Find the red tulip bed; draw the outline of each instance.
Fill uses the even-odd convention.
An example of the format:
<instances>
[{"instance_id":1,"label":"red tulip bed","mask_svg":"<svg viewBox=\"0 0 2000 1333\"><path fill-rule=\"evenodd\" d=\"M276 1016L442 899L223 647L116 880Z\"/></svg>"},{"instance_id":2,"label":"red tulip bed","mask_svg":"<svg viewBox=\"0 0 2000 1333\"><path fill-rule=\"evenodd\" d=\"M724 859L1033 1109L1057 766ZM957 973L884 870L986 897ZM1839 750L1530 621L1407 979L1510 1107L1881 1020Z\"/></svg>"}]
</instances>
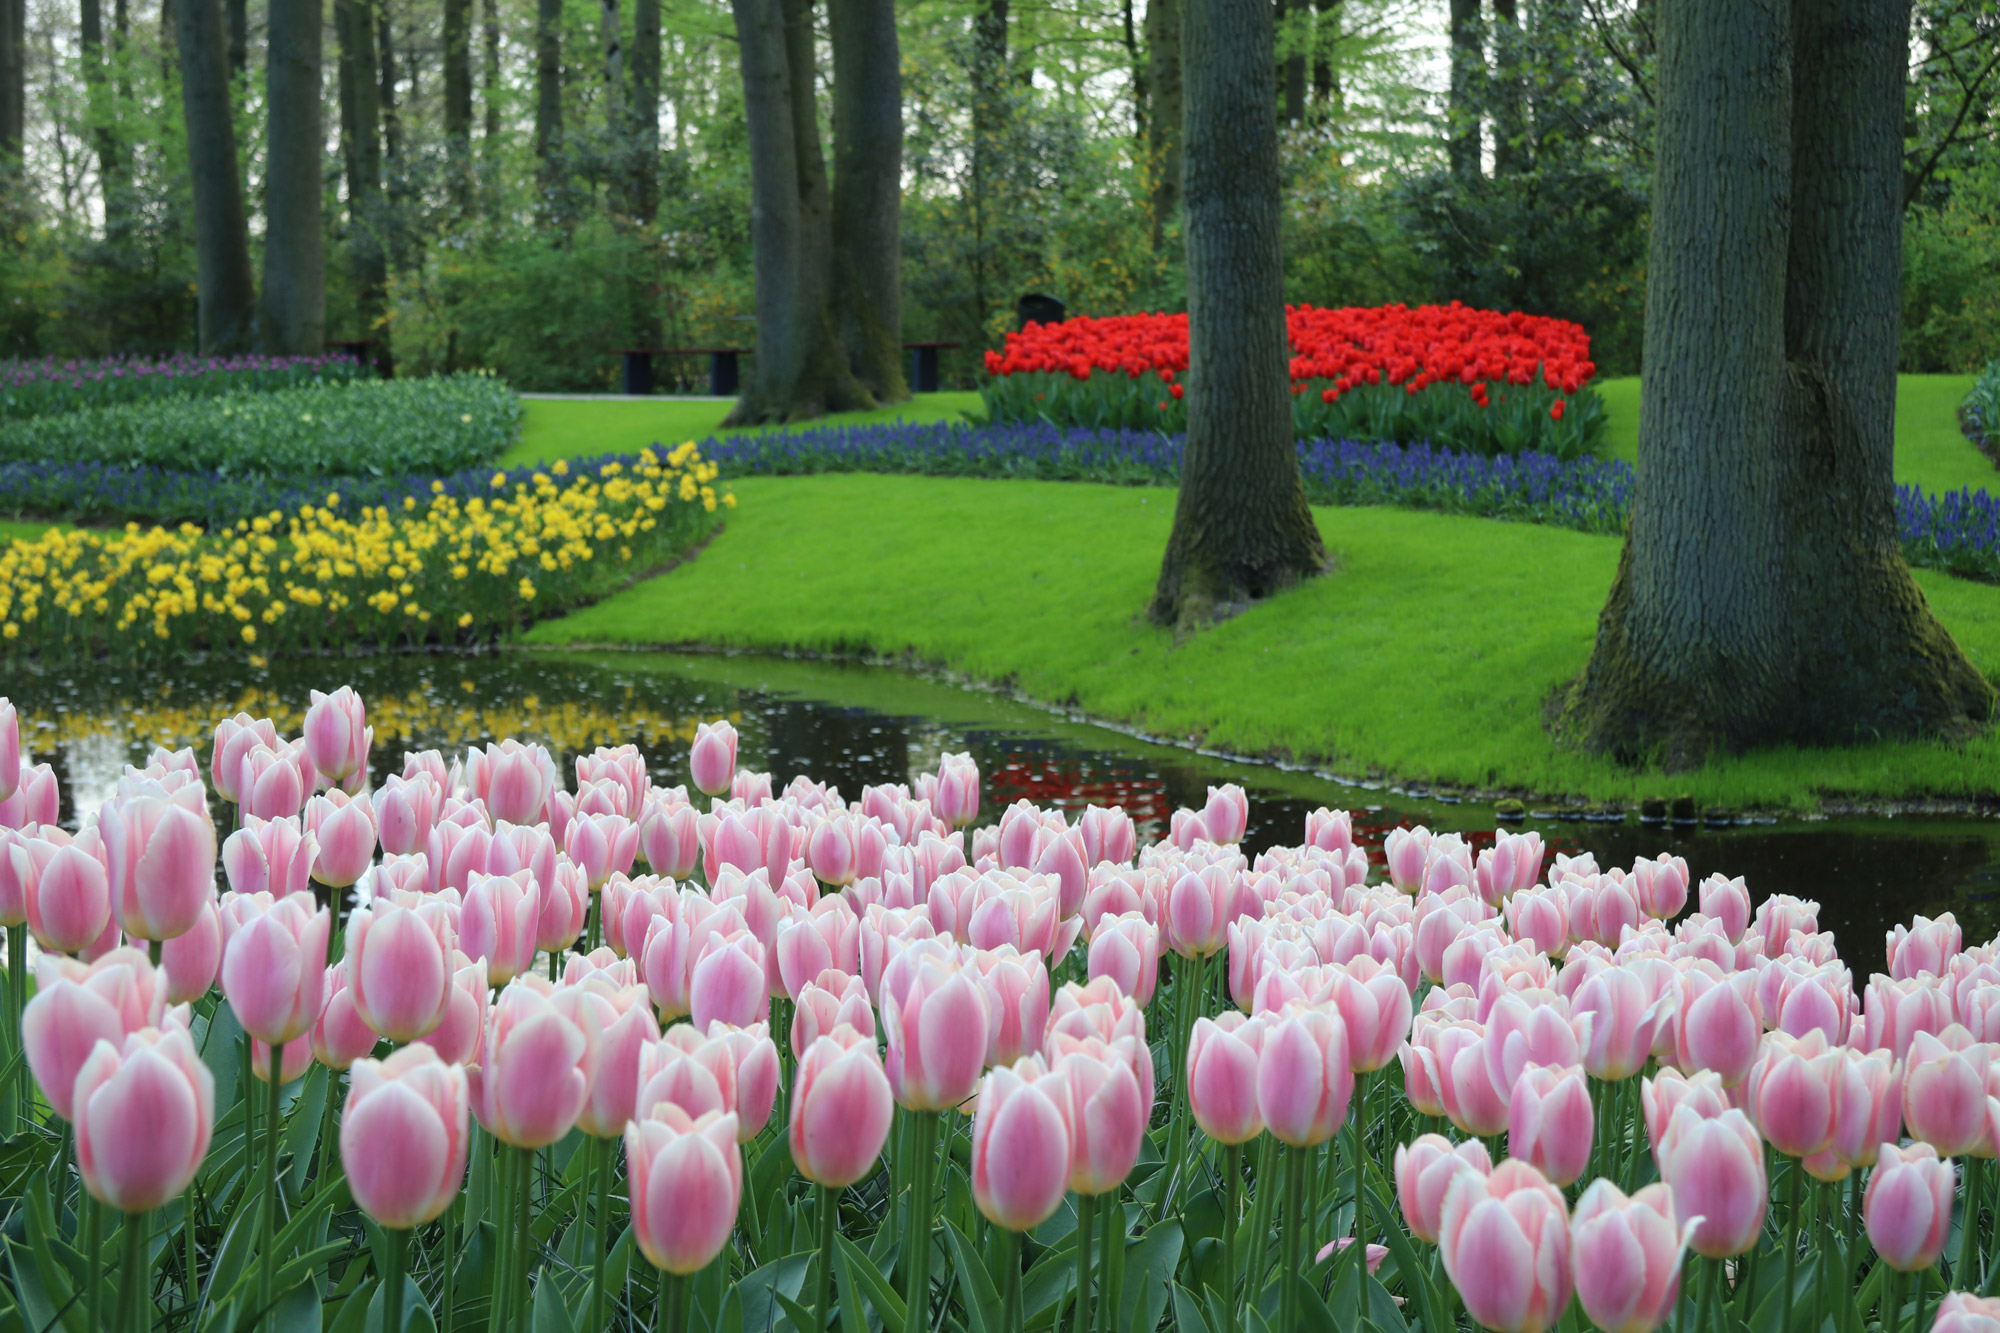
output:
<instances>
[{"instance_id":1,"label":"red tulip bed","mask_svg":"<svg viewBox=\"0 0 2000 1333\"><path fill-rule=\"evenodd\" d=\"M1675 1333L1990 1333L2000 1322L1986 1188L2000 1120L2000 971L1994 944L1966 948L1950 915L1898 927L1861 994L1810 904L1715 875L1696 888L1673 856L1612 869L1546 852L1537 834L1390 832L1372 864L1344 811L1312 812L1296 845L1245 856L1246 794L1223 786L1148 846L1118 807L1065 814L1019 802L982 824L978 768L959 754L913 784L840 792L741 769L728 723L698 728L685 785L662 786L633 746L577 755L569 773L541 746L507 740L452 760L427 750L369 791L365 705L346 688L314 697L298 739L244 714L219 723L210 754L156 751L75 834L62 830L49 766L23 766L14 708L1 700L0 905L7 926L10 1051L1 1065L6 1326L39 1329L935 1330L1312 1330Z\"/></svg>"},{"instance_id":2,"label":"red tulip bed","mask_svg":"<svg viewBox=\"0 0 2000 1333\"><path fill-rule=\"evenodd\" d=\"M1298 438L1431 443L1489 455L1534 450L1567 460L1597 451L1605 428L1601 400L1588 386L1596 372L1583 326L1556 318L1473 309L1455 302L1447 306L1356 308L1287 307L1294 427ZM985 353L988 380L981 390L988 419L997 423L1047 421L1059 427L1185 432L1189 334L1186 314L1147 313L1029 325L1007 336L1004 351Z\"/></svg>"}]
</instances>

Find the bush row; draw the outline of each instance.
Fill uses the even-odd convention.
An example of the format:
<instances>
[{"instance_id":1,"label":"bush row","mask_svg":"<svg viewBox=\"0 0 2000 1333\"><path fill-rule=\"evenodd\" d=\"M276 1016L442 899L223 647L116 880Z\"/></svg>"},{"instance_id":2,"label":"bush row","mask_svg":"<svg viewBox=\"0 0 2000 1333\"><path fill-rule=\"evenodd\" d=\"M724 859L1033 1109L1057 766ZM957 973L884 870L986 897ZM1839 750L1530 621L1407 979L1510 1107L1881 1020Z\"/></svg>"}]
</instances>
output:
<instances>
[{"instance_id":1,"label":"bush row","mask_svg":"<svg viewBox=\"0 0 2000 1333\"><path fill-rule=\"evenodd\" d=\"M119 404L174 398L211 397L350 381L370 375L368 366L345 354L286 357L252 355L217 357L176 354L158 359L119 357L90 360L0 360L0 420L16 420Z\"/></svg>"}]
</instances>

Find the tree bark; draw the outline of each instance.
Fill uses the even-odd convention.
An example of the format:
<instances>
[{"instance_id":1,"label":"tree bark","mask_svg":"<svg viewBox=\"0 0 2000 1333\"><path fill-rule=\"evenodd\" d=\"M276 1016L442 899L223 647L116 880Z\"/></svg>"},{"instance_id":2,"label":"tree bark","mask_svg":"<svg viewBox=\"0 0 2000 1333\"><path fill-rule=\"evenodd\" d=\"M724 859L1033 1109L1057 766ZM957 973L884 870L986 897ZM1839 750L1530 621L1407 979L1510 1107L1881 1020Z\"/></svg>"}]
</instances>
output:
<instances>
[{"instance_id":1,"label":"tree bark","mask_svg":"<svg viewBox=\"0 0 2000 1333\"><path fill-rule=\"evenodd\" d=\"M1312 82L1314 99L1331 110L1336 119L1342 99L1342 92L1334 56L1334 49L1338 42L1343 0L1314 0L1319 18L1315 28Z\"/></svg>"},{"instance_id":2,"label":"tree bark","mask_svg":"<svg viewBox=\"0 0 2000 1333\"><path fill-rule=\"evenodd\" d=\"M447 163L447 186L454 209L462 215L471 208L472 199L471 133L472 125L471 31L471 0L443 0L443 117Z\"/></svg>"},{"instance_id":3,"label":"tree bark","mask_svg":"<svg viewBox=\"0 0 2000 1333\"><path fill-rule=\"evenodd\" d=\"M1144 23L1148 53L1148 157L1150 184L1151 242L1156 252L1164 248L1166 230L1180 206L1182 181L1182 84L1180 0L1149 0Z\"/></svg>"},{"instance_id":4,"label":"tree bark","mask_svg":"<svg viewBox=\"0 0 2000 1333\"><path fill-rule=\"evenodd\" d=\"M254 288L224 46L222 0L178 0L178 44L184 115L195 218L199 338L202 352L227 353L248 349L254 334Z\"/></svg>"},{"instance_id":5,"label":"tree bark","mask_svg":"<svg viewBox=\"0 0 2000 1333\"><path fill-rule=\"evenodd\" d=\"M539 178L545 197L553 199L560 185L562 174L563 136L561 22L563 0L537 0L536 43L536 105L534 151L539 167Z\"/></svg>"},{"instance_id":6,"label":"tree bark","mask_svg":"<svg viewBox=\"0 0 2000 1333\"><path fill-rule=\"evenodd\" d=\"M751 228L757 313L756 350L743 394L729 416L730 424L805 418L872 402L848 375L828 311L830 235L825 167L818 140L811 79L811 11L807 0L732 0L745 95L746 125L751 158L752 204Z\"/></svg>"},{"instance_id":7,"label":"tree bark","mask_svg":"<svg viewBox=\"0 0 2000 1333\"><path fill-rule=\"evenodd\" d=\"M325 335L325 273L323 256L321 69L322 19L320 0L270 0L267 55L267 164L265 186L266 229L263 288L259 335L264 350L279 354L316 354L323 350Z\"/></svg>"},{"instance_id":8,"label":"tree bark","mask_svg":"<svg viewBox=\"0 0 2000 1333\"><path fill-rule=\"evenodd\" d=\"M1311 0L1278 0L1278 46L1280 54L1280 88L1282 96L1282 120L1288 124L1303 124L1305 115L1308 61L1307 53L1311 40Z\"/></svg>"},{"instance_id":9,"label":"tree bark","mask_svg":"<svg viewBox=\"0 0 2000 1333\"><path fill-rule=\"evenodd\" d=\"M116 217L121 212L124 175L120 147L114 125L115 117L103 54L102 0L81 0L79 8L79 46L91 140L98 164L107 238L117 229Z\"/></svg>"},{"instance_id":10,"label":"tree bark","mask_svg":"<svg viewBox=\"0 0 2000 1333\"><path fill-rule=\"evenodd\" d=\"M18 163L22 152L25 130L25 0L0 0L0 161Z\"/></svg>"},{"instance_id":11,"label":"tree bark","mask_svg":"<svg viewBox=\"0 0 2000 1333\"><path fill-rule=\"evenodd\" d=\"M1271 0L1184 0L1186 186L1190 359L1187 380L1188 427L1175 515L1149 617L1156 623L1192 630L1252 600L1272 595L1325 568L1325 554L1301 485L1292 425L1281 249L1281 205L1276 126L1270 104L1274 41Z\"/></svg>"},{"instance_id":12,"label":"tree bark","mask_svg":"<svg viewBox=\"0 0 2000 1333\"><path fill-rule=\"evenodd\" d=\"M993 300L988 240L998 208L999 165L1003 156L1001 140L1008 117L1009 94L1007 87L1009 0L979 0L973 15L973 42L970 74L972 102L971 115L972 132L970 188L975 243L972 257L975 304L983 324Z\"/></svg>"},{"instance_id":13,"label":"tree bark","mask_svg":"<svg viewBox=\"0 0 2000 1333\"><path fill-rule=\"evenodd\" d=\"M386 207L382 192L382 159L374 7L368 0L334 0L337 33L341 44L339 75L342 100L343 146L347 176L347 249L360 324L359 337L378 342L377 364L387 364L385 309L387 269Z\"/></svg>"},{"instance_id":14,"label":"tree bark","mask_svg":"<svg viewBox=\"0 0 2000 1333\"><path fill-rule=\"evenodd\" d=\"M829 10L834 80L833 126L835 161L832 201L832 244L835 311L843 349L854 378L879 401L900 400L910 396L901 347L900 207L902 134L900 60L894 0L830 0Z\"/></svg>"},{"instance_id":15,"label":"tree bark","mask_svg":"<svg viewBox=\"0 0 2000 1333\"><path fill-rule=\"evenodd\" d=\"M631 127L633 167L632 199L634 215L644 225L650 226L658 212L659 105L661 92L661 0L633 0L633 38L629 61L631 87L628 114Z\"/></svg>"},{"instance_id":16,"label":"tree bark","mask_svg":"<svg viewBox=\"0 0 2000 1333\"><path fill-rule=\"evenodd\" d=\"M248 25L247 0L227 0L227 34L229 71L232 82L241 80L247 71L248 49Z\"/></svg>"},{"instance_id":17,"label":"tree bark","mask_svg":"<svg viewBox=\"0 0 2000 1333\"><path fill-rule=\"evenodd\" d=\"M1688 768L1716 753L1755 745L1848 743L1879 738L1965 734L1993 717L1994 692L1931 614L1902 557L1893 510L1893 427L1900 257L1900 130L1908 0L1854 0L1821 10L1814 0L1680 0L1659 10L1658 141L1648 276L1638 487L1627 541L1587 670L1562 700L1555 721L1564 740L1621 758Z\"/></svg>"},{"instance_id":18,"label":"tree bark","mask_svg":"<svg viewBox=\"0 0 2000 1333\"><path fill-rule=\"evenodd\" d=\"M1521 66L1522 33L1518 21L1517 0L1493 0L1495 69L1494 116L1494 171L1496 176L1515 174L1527 168L1529 157L1524 107L1525 92Z\"/></svg>"},{"instance_id":19,"label":"tree bark","mask_svg":"<svg viewBox=\"0 0 2000 1333\"><path fill-rule=\"evenodd\" d=\"M1447 112L1447 147L1451 173L1462 182L1475 180L1481 176L1481 122L1475 99L1484 70L1479 0L1450 0L1449 27L1451 65Z\"/></svg>"},{"instance_id":20,"label":"tree bark","mask_svg":"<svg viewBox=\"0 0 2000 1333\"><path fill-rule=\"evenodd\" d=\"M379 113L383 137L385 162L395 162L401 158L401 125L397 95L398 78L390 0L373 0L376 17L379 66Z\"/></svg>"},{"instance_id":21,"label":"tree bark","mask_svg":"<svg viewBox=\"0 0 2000 1333\"><path fill-rule=\"evenodd\" d=\"M1133 0L1122 0L1122 39L1126 50L1133 109L1134 138L1142 148L1148 141L1148 102L1146 58L1140 42L1140 30L1136 21Z\"/></svg>"}]
</instances>

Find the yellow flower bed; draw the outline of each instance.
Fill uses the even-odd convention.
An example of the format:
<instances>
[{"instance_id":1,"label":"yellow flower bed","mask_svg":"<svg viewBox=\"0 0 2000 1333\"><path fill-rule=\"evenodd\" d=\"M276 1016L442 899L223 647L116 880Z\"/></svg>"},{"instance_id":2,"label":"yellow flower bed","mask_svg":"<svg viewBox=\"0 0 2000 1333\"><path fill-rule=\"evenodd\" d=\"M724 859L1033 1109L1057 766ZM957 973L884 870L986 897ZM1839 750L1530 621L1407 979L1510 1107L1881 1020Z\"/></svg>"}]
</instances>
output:
<instances>
[{"instance_id":1,"label":"yellow flower bed","mask_svg":"<svg viewBox=\"0 0 2000 1333\"><path fill-rule=\"evenodd\" d=\"M488 493L460 497L438 479L429 497L348 509L337 491L290 514L274 510L215 531L128 524L122 531L52 530L33 540L14 539L0 555L0 651L145 658L186 651L278 652L336 647L486 640L599 596L697 541L735 497L715 489L716 470L689 441L668 452L642 451L635 460L555 464L541 472L492 475Z\"/></svg>"}]
</instances>

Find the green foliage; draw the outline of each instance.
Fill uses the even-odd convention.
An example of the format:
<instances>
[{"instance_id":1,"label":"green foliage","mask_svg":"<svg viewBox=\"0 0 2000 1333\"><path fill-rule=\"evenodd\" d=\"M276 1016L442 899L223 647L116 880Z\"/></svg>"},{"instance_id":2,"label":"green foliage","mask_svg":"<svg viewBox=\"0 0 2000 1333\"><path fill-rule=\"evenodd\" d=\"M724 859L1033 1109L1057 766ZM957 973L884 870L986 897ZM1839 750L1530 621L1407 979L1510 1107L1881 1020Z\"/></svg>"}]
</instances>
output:
<instances>
[{"instance_id":1,"label":"green foliage","mask_svg":"<svg viewBox=\"0 0 2000 1333\"><path fill-rule=\"evenodd\" d=\"M252 356L225 359L178 356L155 360L114 358L98 361L0 361L0 420L25 418L117 404L171 398L215 397L352 381L370 373L363 364L344 356L283 358Z\"/></svg>"},{"instance_id":2,"label":"green foliage","mask_svg":"<svg viewBox=\"0 0 2000 1333\"><path fill-rule=\"evenodd\" d=\"M416 472L450 472L496 457L518 436L522 406L506 384L486 374L463 374L422 379L358 382L198 399L171 399L97 408L0 424L0 461L97 462L284 476L401 475Z\"/></svg>"},{"instance_id":3,"label":"green foliage","mask_svg":"<svg viewBox=\"0 0 2000 1333\"><path fill-rule=\"evenodd\" d=\"M1903 314L1900 368L1906 371L1974 371L2000 355L2000 159L1946 174L1940 187L1950 191L1939 203L1916 206L1906 213L1904 229Z\"/></svg>"}]
</instances>

